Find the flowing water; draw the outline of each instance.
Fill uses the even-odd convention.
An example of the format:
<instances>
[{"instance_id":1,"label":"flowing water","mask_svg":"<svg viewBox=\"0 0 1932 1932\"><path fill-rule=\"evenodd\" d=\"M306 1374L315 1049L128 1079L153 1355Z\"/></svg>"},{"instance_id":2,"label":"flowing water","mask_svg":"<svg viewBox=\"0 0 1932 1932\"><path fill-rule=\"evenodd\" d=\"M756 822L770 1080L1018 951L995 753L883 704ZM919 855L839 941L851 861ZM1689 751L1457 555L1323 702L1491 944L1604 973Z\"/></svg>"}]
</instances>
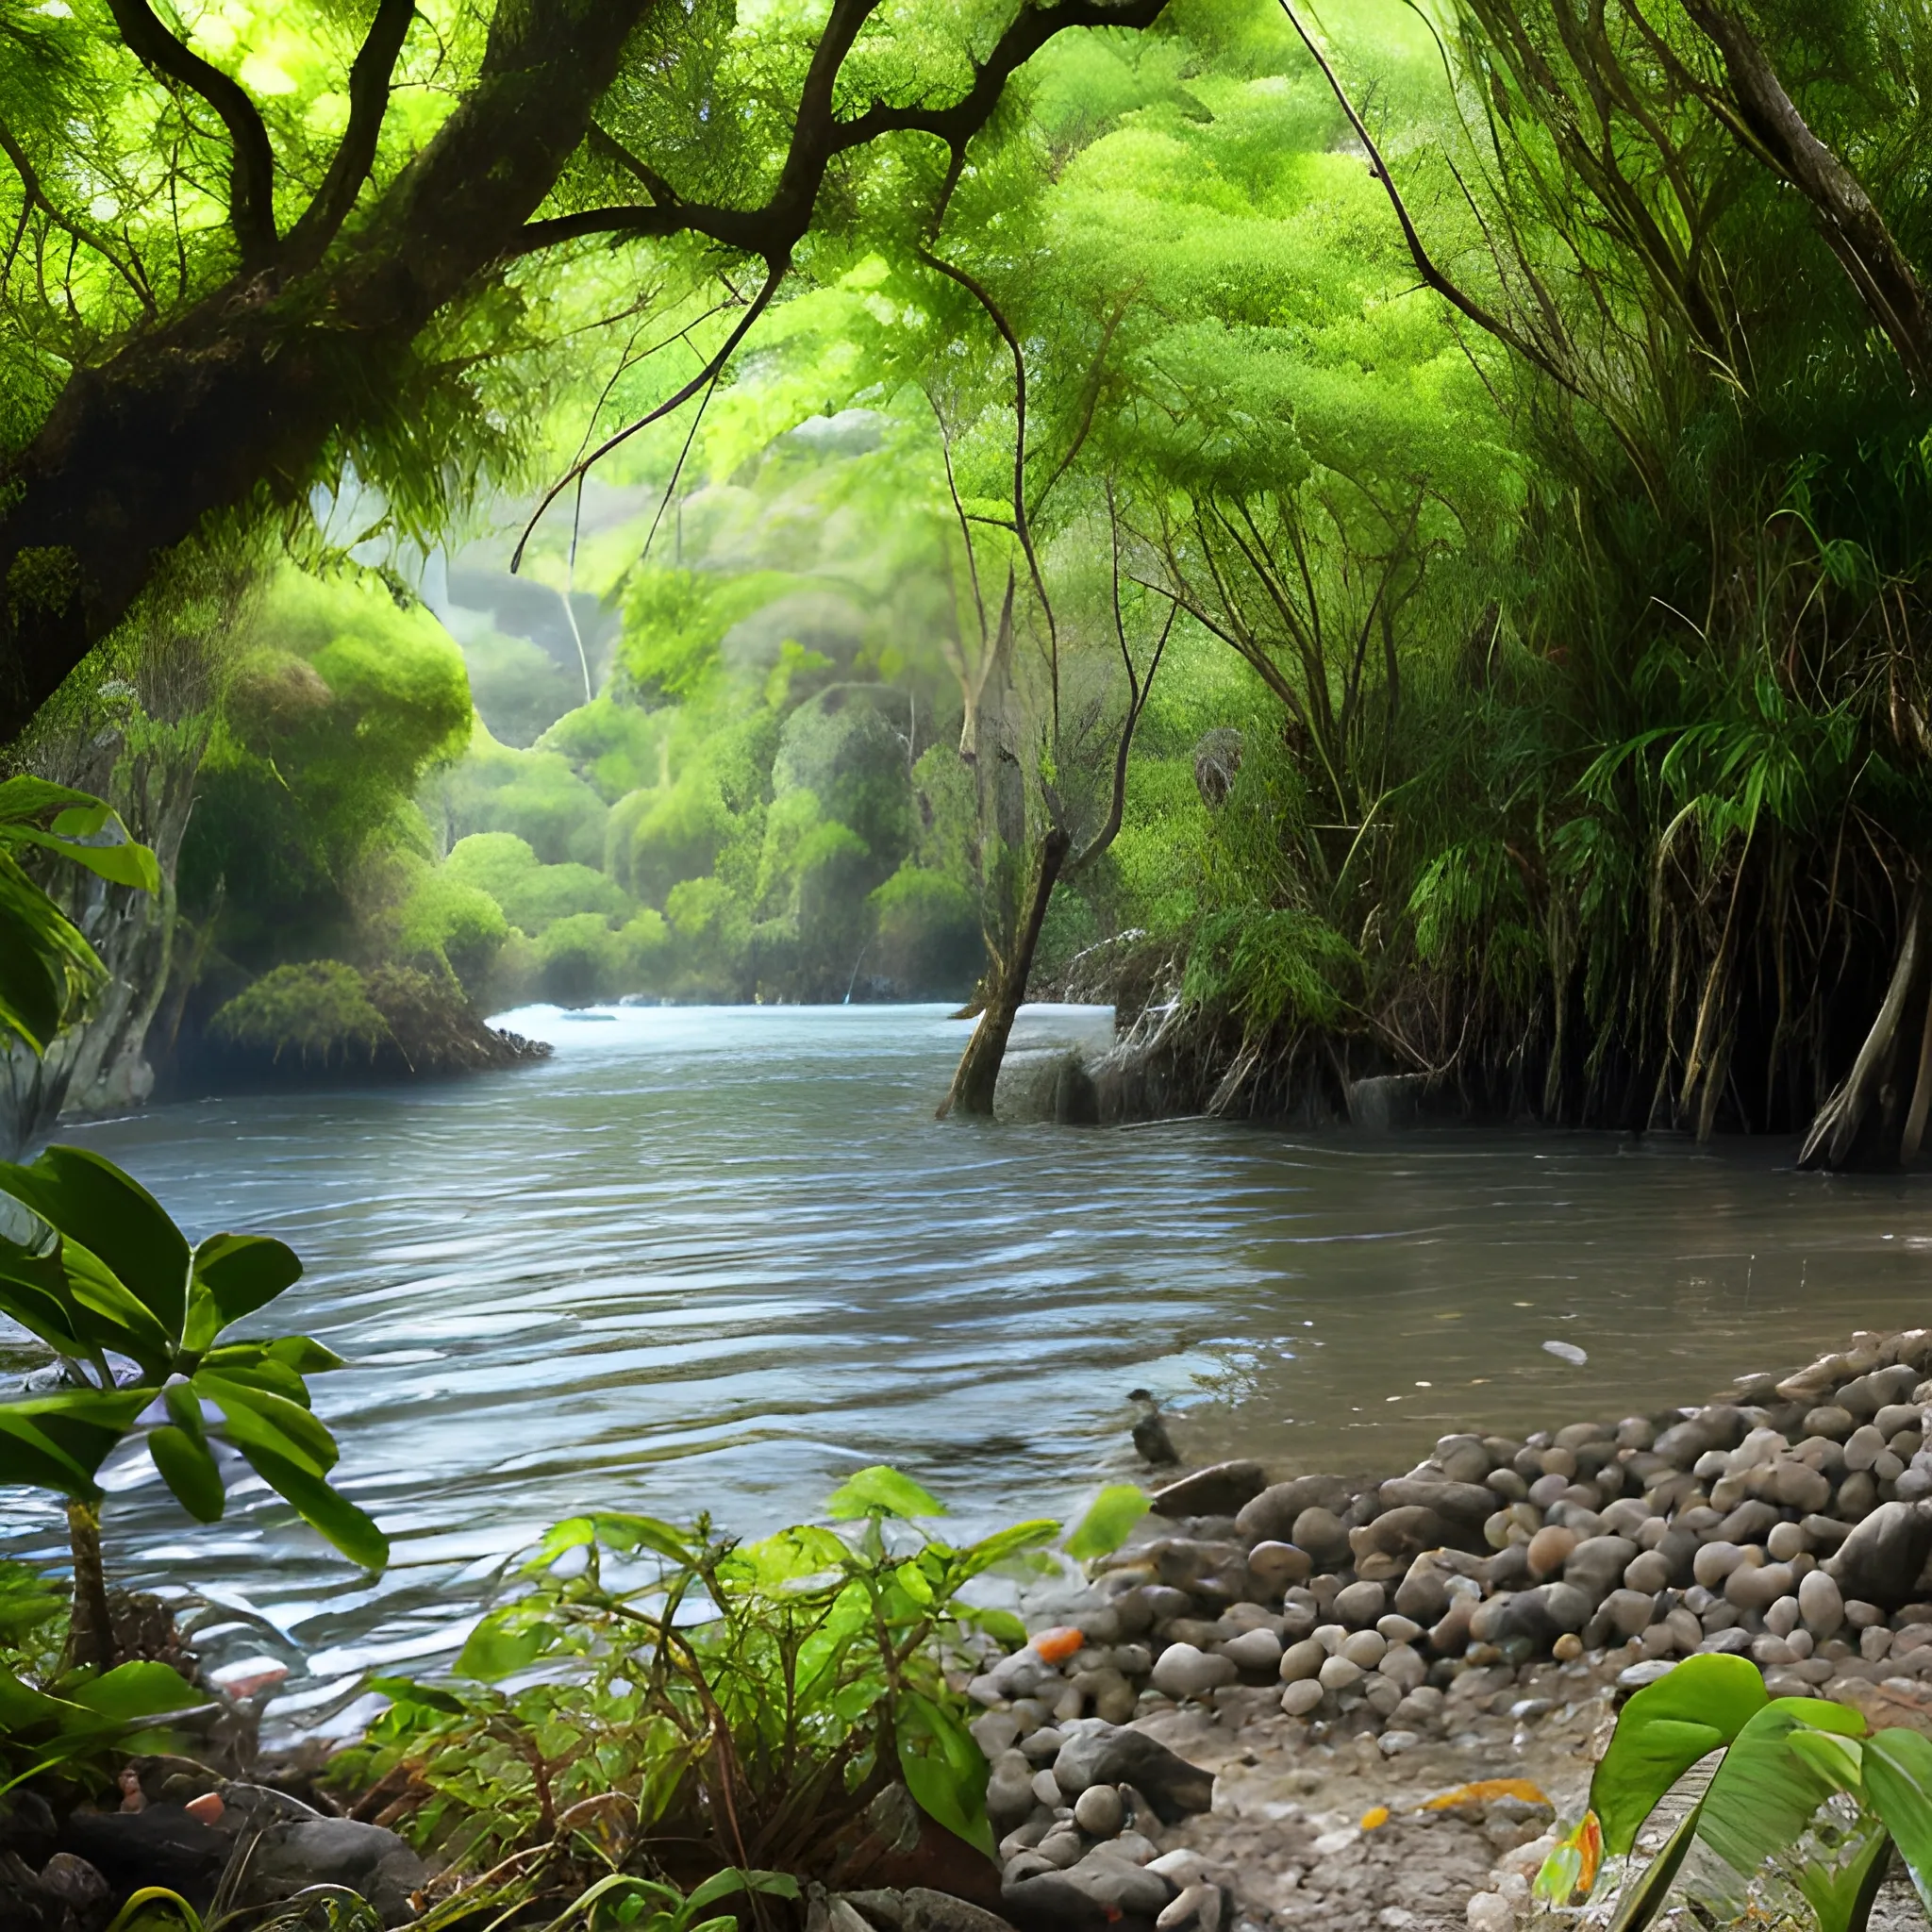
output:
<instances>
[{"instance_id":1,"label":"flowing water","mask_svg":"<svg viewBox=\"0 0 1932 1932\"><path fill-rule=\"evenodd\" d=\"M350 1359L314 1391L343 1448L338 1479L391 1534L395 1562L379 1581L358 1576L259 1486L239 1490L223 1524L199 1529L177 1511L141 1453L111 1470L108 1562L125 1582L192 1588L237 1609L231 1641L299 1660L282 1712L320 1711L364 1669L447 1653L501 1557L558 1517L598 1504L760 1531L809 1514L846 1472L891 1460L950 1501L965 1527L1075 1506L1096 1481L1133 1474L1125 1392L1142 1383L1163 1395L1189 1459L1253 1453L1276 1468L1404 1468L1451 1426L1532 1427L1700 1399L1741 1371L1791 1366L1856 1328L1931 1322L1932 1191L1924 1177L1831 1178L1792 1172L1789 1145L1741 1141L1705 1154L1678 1141L1598 1135L1414 1133L1377 1141L1195 1120L1096 1131L932 1119L967 1028L936 1008L532 1010L508 1023L557 1043L546 1063L442 1085L188 1101L71 1133L135 1172L195 1237L225 1227L280 1234L308 1267L275 1312ZM0 1491L0 1542L13 1555L57 1555L58 1518L43 1498Z\"/></svg>"}]
</instances>

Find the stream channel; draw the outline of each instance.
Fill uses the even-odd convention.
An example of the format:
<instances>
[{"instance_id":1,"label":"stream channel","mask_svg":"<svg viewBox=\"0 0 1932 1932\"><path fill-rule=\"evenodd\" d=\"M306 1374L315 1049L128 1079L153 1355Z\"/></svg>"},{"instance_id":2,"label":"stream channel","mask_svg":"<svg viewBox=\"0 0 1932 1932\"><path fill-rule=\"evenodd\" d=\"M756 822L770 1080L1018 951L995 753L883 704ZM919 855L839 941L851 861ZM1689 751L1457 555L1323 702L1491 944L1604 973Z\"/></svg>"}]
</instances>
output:
<instances>
[{"instance_id":1,"label":"stream channel","mask_svg":"<svg viewBox=\"0 0 1932 1932\"><path fill-rule=\"evenodd\" d=\"M139 1452L109 1467L109 1574L139 1587L186 1587L235 1608L225 1654L281 1657L295 1668L275 1719L355 1721L341 1701L366 1668L425 1668L454 1648L500 1559L557 1518L600 1504L758 1533L811 1515L843 1474L876 1460L896 1463L951 1504L961 1531L1077 1507L1098 1481L1134 1476L1128 1390L1158 1391L1188 1460L1256 1454L1274 1470L1407 1468L1450 1426L1538 1427L1698 1399L1742 1371L1794 1366L1853 1330L1932 1321L1932 1189L1925 1176L1827 1177L1793 1172L1789 1143L1441 1129L1375 1140L1195 1120L1092 1130L933 1119L968 1026L936 1008L525 1010L504 1023L556 1044L546 1063L443 1084L189 1100L66 1134L126 1165L196 1238L223 1228L279 1234L305 1257L307 1276L273 1311L349 1359L313 1387L343 1451L336 1480L384 1523L395 1560L381 1579L358 1576L251 1477L215 1527L193 1525ZM0 1551L58 1562L65 1541L51 1498L0 1490Z\"/></svg>"}]
</instances>

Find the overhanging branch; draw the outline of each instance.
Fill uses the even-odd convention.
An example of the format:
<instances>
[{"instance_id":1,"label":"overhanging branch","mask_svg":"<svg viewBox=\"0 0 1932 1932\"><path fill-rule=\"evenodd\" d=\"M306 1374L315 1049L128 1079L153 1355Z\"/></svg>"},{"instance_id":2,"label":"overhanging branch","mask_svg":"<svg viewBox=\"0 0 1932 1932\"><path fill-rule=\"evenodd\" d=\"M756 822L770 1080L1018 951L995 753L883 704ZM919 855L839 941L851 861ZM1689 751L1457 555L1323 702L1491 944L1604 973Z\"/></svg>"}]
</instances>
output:
<instances>
[{"instance_id":1,"label":"overhanging branch","mask_svg":"<svg viewBox=\"0 0 1932 1932\"><path fill-rule=\"evenodd\" d=\"M245 270L265 266L277 244L273 201L275 160L267 131L254 102L241 84L208 61L170 32L145 0L107 0L124 42L144 64L199 95L222 120L231 142L230 219Z\"/></svg>"}]
</instances>

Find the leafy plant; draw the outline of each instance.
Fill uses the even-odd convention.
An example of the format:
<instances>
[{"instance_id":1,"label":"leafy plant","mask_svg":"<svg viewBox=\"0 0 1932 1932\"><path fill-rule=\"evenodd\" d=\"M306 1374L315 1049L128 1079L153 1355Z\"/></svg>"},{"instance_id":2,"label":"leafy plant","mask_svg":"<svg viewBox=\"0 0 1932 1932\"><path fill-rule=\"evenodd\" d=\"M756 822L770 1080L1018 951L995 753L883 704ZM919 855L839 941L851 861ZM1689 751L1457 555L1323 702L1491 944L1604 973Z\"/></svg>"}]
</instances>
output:
<instances>
[{"instance_id":1,"label":"leafy plant","mask_svg":"<svg viewBox=\"0 0 1932 1932\"><path fill-rule=\"evenodd\" d=\"M54 1145L28 1165L0 1164L0 1191L26 1211L30 1227L19 1239L0 1235L0 1309L56 1350L71 1386L0 1403L0 1481L51 1490L65 1498L75 1568L71 1655L75 1663L102 1669L113 1660L100 1546L101 1467L158 1401L167 1418L146 1433L155 1464L177 1500L200 1522L218 1521L225 1509L225 1482L209 1446L211 1433L233 1446L260 1476L345 1555L371 1569L387 1561L387 1541L369 1517L326 1480L340 1453L328 1429L312 1414L306 1376L341 1366L340 1357L306 1336L224 1341L229 1328L275 1300L301 1276L301 1262L284 1243L265 1237L218 1233L193 1246L153 1196L111 1162L86 1149Z\"/></svg>"},{"instance_id":2,"label":"leafy plant","mask_svg":"<svg viewBox=\"0 0 1932 1932\"><path fill-rule=\"evenodd\" d=\"M88 941L20 863L19 855L29 846L51 851L114 884L158 891L160 878L153 853L130 840L110 807L90 794L31 775L18 775L0 782L0 1040L11 1036L37 1057L42 1055L79 999L105 976L105 970ZM119 841L98 842L108 829L122 834Z\"/></svg>"},{"instance_id":3,"label":"leafy plant","mask_svg":"<svg viewBox=\"0 0 1932 1932\"><path fill-rule=\"evenodd\" d=\"M1891 1849L1898 1849L1922 1901L1932 1907L1932 1740L1907 1727L1870 1731L1858 1712L1820 1699L1769 1697L1757 1669L1743 1658L1696 1656L1631 1697L1593 1776L1586 1819L1547 1859L1535 1886L1538 1898L1562 1906L1594 1887L1593 1839L1613 1860L1629 1855L1647 1818L1690 1768L1716 1751L1724 1755L1653 1860L1627 1878L1610 1932L1641 1932L1657 1919L1680 1880L1699 1902L1733 1916L1745 1908L1747 1889L1769 1880L1794 1888L1822 1932L1863 1932ZM1690 1854L1700 1845L1708 1855L1685 1877Z\"/></svg>"},{"instance_id":4,"label":"leafy plant","mask_svg":"<svg viewBox=\"0 0 1932 1932\"><path fill-rule=\"evenodd\" d=\"M373 1678L392 1706L337 1764L337 1782L367 1790L358 1807L450 1853L452 1873L524 1857L551 1863L519 1868L525 1887L568 1889L582 1862L690 1879L724 1863L808 1873L827 1867L881 1794L901 1784L927 1818L990 1855L993 1846L983 1806L988 1769L951 1682L990 1640L1013 1647L1026 1636L1011 1614L965 1602L965 1586L1001 1564L1038 1562L1061 1527L1048 1519L1023 1523L958 1546L919 1527L944 1508L904 1474L881 1465L855 1474L826 1504L832 1525L796 1525L751 1544L640 1515L597 1511L556 1524L515 1571L517 1592L475 1625L445 1685ZM1066 1544L1096 1556L1118 1545L1147 1505L1138 1491L1107 1491Z\"/></svg>"},{"instance_id":5,"label":"leafy plant","mask_svg":"<svg viewBox=\"0 0 1932 1932\"><path fill-rule=\"evenodd\" d=\"M58 1696L33 1687L0 1668L0 1766L5 1768L7 1789L44 1771L75 1768L113 1748L122 1752L170 1749L175 1740L153 1726L154 1718L181 1713L206 1699L168 1664L137 1659L120 1665Z\"/></svg>"}]
</instances>

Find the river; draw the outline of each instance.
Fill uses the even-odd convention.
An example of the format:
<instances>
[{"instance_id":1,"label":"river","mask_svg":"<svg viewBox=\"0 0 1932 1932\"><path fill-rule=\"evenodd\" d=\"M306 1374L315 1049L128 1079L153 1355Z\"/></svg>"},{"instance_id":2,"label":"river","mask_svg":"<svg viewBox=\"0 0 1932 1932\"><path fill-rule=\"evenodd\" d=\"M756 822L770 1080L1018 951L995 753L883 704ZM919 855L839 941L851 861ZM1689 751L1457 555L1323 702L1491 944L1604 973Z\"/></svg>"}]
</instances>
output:
<instances>
[{"instance_id":1,"label":"river","mask_svg":"<svg viewBox=\"0 0 1932 1932\"><path fill-rule=\"evenodd\" d=\"M951 1503L964 1529L1077 1504L1099 1479L1132 1475L1127 1391L1159 1391L1191 1459L1244 1452L1291 1469L1407 1467L1449 1426L1530 1427L1698 1399L1742 1371L1790 1366L1856 1328L1927 1322L1932 1193L1924 1178L1801 1175L1786 1144L1442 1130L1373 1141L1195 1120L1097 1131L933 1119L967 1028L935 1007L525 1011L506 1023L556 1042L546 1063L448 1084L194 1100L69 1132L136 1173L195 1238L224 1228L277 1233L304 1256L308 1274L274 1310L350 1361L314 1389L343 1450L338 1479L391 1534L395 1560L379 1581L358 1576L259 1486L238 1491L224 1524L201 1529L173 1506L142 1451L111 1470L108 1559L122 1581L202 1591L237 1611L225 1642L299 1660L283 1714L329 1710L362 1670L446 1654L501 1557L558 1517L598 1503L758 1532L804 1516L854 1467L891 1460ZM57 1557L58 1515L44 1497L0 1491L0 1541L13 1556Z\"/></svg>"}]
</instances>

